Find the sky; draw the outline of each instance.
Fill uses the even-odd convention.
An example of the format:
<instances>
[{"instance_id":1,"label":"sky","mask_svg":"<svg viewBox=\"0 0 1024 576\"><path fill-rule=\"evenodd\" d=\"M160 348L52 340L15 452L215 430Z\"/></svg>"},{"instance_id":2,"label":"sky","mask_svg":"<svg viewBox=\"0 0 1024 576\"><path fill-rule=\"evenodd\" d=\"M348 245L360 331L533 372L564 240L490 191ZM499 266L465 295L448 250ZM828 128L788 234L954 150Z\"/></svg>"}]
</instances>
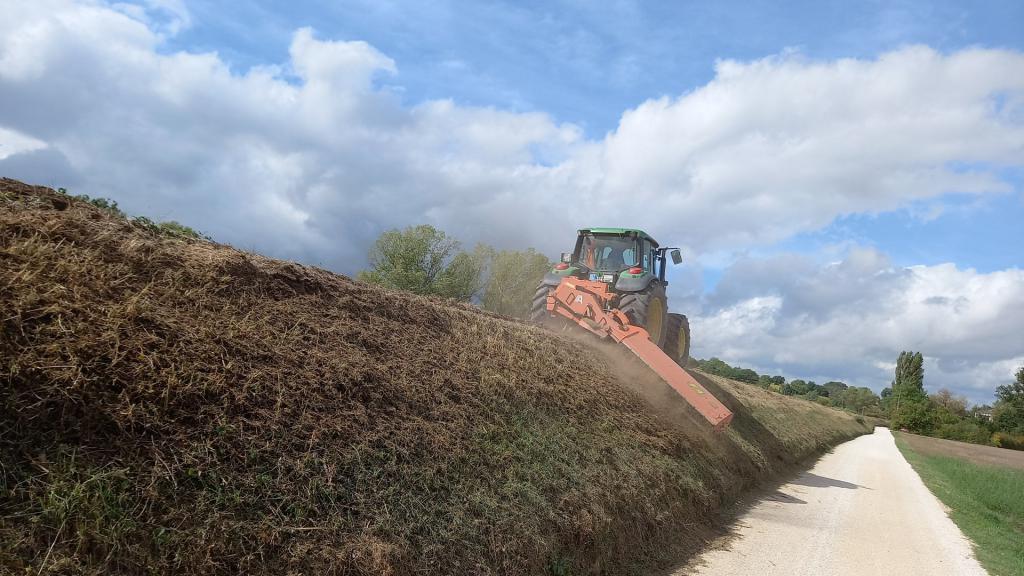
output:
<instances>
[{"instance_id":1,"label":"sky","mask_svg":"<svg viewBox=\"0 0 1024 576\"><path fill-rule=\"evenodd\" d=\"M116 200L128 213L185 223L226 244L351 274L366 266L367 249L383 230L423 223L434 224L470 246L480 241L505 249L536 247L552 257L571 247L577 227L635 226L684 251L686 262L670 271L670 306L692 318L695 356L720 358L765 373L881 388L888 385L900 350L920 350L926 358L926 389L944 388L984 404L1024 360L1024 2L955 2L727 2L489 2L313 1L281 2L0 0L0 175Z\"/></svg>"}]
</instances>

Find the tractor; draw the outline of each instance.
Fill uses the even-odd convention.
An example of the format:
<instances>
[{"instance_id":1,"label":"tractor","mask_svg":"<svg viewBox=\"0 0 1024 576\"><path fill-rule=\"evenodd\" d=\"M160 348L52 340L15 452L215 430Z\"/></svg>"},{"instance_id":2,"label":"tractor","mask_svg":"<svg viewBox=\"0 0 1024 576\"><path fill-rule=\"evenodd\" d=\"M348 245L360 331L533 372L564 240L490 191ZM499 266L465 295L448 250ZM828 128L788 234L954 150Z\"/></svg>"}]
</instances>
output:
<instances>
[{"instance_id":1,"label":"tractor","mask_svg":"<svg viewBox=\"0 0 1024 576\"><path fill-rule=\"evenodd\" d=\"M574 252L562 254L560 261L544 277L532 301L530 320L541 323L550 316L546 306L548 296L566 277L605 283L614 297L608 301L609 306L621 310L633 325L644 328L649 335L650 340L681 366L686 366L689 358L690 342L690 330L687 316L668 312L666 290L666 271L669 257L675 265L681 262L680 250L676 248L660 247L657 241L642 230L619 228L590 228L579 230Z\"/></svg>"},{"instance_id":2,"label":"tractor","mask_svg":"<svg viewBox=\"0 0 1024 576\"><path fill-rule=\"evenodd\" d=\"M609 338L625 346L681 396L719 431L728 426L733 414L684 369L689 359L690 333L687 318L680 314L667 313L666 270L669 257L675 265L681 262L678 248L663 248L650 236L641 230L618 228L589 228L579 230L574 252L562 254L560 260L544 277L532 301L530 320L545 325L557 321L581 328L601 338Z\"/></svg>"}]
</instances>

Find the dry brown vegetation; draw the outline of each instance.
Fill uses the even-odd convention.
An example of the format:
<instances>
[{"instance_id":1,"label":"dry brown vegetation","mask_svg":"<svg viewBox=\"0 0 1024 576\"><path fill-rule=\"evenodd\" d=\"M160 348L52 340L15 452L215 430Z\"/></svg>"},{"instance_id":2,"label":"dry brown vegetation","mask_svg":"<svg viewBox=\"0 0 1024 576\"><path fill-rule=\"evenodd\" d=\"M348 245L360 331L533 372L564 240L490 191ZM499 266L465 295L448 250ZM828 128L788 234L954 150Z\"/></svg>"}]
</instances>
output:
<instances>
[{"instance_id":1,"label":"dry brown vegetation","mask_svg":"<svg viewBox=\"0 0 1024 576\"><path fill-rule=\"evenodd\" d=\"M927 456L938 456L958 458L977 464L987 466L997 466L1024 470L1024 452L1008 449L917 435L905 432L897 432L899 438L914 451Z\"/></svg>"},{"instance_id":2,"label":"dry brown vegetation","mask_svg":"<svg viewBox=\"0 0 1024 576\"><path fill-rule=\"evenodd\" d=\"M414 574L632 573L671 562L700 544L720 507L759 481L869 427L847 414L719 378L700 377L738 413L728 433L715 435L681 403L634 366L627 375L611 357L575 339L450 302L385 291L325 271L261 257L205 241L166 235L53 191L3 179L0 183L0 571L66 574L168 573L183 574Z\"/></svg>"}]
</instances>

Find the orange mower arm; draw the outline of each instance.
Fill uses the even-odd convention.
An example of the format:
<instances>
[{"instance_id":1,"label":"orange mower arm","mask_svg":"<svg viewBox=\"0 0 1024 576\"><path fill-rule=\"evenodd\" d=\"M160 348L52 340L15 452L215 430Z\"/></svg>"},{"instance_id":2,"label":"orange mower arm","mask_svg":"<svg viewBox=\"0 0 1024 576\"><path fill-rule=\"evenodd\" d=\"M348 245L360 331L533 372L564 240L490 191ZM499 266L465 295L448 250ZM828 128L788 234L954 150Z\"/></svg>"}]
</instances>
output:
<instances>
[{"instance_id":1,"label":"orange mower arm","mask_svg":"<svg viewBox=\"0 0 1024 576\"><path fill-rule=\"evenodd\" d=\"M717 430L724 430L732 420L733 413L656 345L643 328L630 324L626 315L618 309L606 309L606 305L614 296L603 282L566 278L548 295L547 310L574 322L586 330L602 337L607 336L622 344L631 351L702 415Z\"/></svg>"}]
</instances>

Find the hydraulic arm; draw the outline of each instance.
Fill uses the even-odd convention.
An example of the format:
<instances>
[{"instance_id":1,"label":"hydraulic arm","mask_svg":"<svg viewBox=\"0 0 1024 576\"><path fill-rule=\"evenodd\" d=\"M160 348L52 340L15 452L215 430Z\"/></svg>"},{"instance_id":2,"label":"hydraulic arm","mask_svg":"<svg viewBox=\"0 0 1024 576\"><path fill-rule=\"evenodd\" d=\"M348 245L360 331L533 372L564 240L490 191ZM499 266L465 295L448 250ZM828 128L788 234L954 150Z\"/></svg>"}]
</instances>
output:
<instances>
[{"instance_id":1,"label":"hydraulic arm","mask_svg":"<svg viewBox=\"0 0 1024 576\"><path fill-rule=\"evenodd\" d=\"M583 328L601 337L607 336L627 347L711 423L716 430L722 430L729 425L733 416L732 412L702 386L697 381L650 340L648 332L643 328L630 324L628 317L621 310L610 308L609 303L615 297L605 282L566 278L547 296L547 311L574 322Z\"/></svg>"}]
</instances>

